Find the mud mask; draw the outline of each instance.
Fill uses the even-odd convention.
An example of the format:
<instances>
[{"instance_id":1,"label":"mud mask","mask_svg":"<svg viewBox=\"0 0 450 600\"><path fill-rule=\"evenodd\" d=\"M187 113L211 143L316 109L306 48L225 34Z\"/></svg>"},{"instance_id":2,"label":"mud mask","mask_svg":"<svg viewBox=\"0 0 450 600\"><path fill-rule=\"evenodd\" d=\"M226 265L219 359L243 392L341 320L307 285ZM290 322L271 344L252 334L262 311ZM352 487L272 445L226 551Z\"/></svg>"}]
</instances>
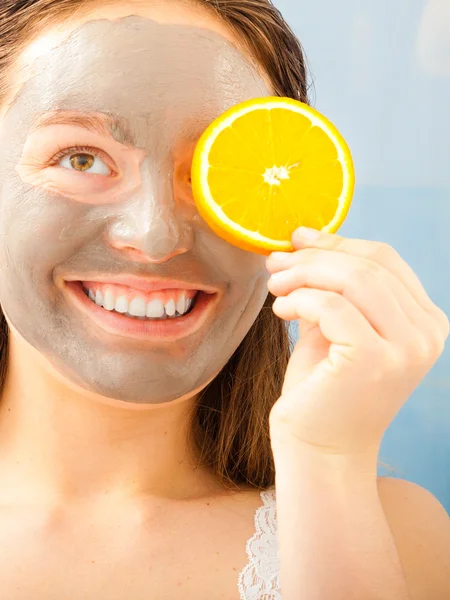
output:
<instances>
[{"instance_id":1,"label":"mud mask","mask_svg":"<svg viewBox=\"0 0 450 600\"><path fill-rule=\"evenodd\" d=\"M128 17L114 23L106 20L88 22L32 66L34 75L21 90L3 121L0 138L0 299L3 310L19 334L69 380L86 389L114 399L139 403L164 403L201 388L221 370L248 332L267 295L264 258L235 248L215 235L198 216L189 187L190 160L195 143L205 127L225 110L238 102L269 94L263 79L237 48L213 31L187 26L160 24L141 17ZM104 278L126 275L175 279L215 290L214 305L202 326L190 335L175 341L150 342L104 332L73 302L65 280L89 281L100 275ZM94 146L99 160L93 174L67 169L69 157L56 164L51 161L59 151L84 146L86 157Z\"/></svg>"}]
</instances>

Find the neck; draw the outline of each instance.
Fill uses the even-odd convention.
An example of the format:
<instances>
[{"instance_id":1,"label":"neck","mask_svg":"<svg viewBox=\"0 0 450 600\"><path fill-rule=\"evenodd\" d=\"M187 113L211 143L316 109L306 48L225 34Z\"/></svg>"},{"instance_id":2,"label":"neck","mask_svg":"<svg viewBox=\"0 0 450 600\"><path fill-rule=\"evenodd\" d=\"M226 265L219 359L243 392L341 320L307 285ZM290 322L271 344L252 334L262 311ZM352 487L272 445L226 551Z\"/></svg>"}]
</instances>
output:
<instances>
[{"instance_id":1,"label":"neck","mask_svg":"<svg viewBox=\"0 0 450 600\"><path fill-rule=\"evenodd\" d=\"M66 502L116 497L152 496L156 498L186 499L202 496L218 486L211 474L203 469L197 468L188 441L197 400L197 395L158 405L133 405L100 399L82 390L73 388L61 381L40 363L35 349L25 348L25 343L12 336L10 343L7 374L0 401L0 473L5 501L24 502Z\"/></svg>"}]
</instances>

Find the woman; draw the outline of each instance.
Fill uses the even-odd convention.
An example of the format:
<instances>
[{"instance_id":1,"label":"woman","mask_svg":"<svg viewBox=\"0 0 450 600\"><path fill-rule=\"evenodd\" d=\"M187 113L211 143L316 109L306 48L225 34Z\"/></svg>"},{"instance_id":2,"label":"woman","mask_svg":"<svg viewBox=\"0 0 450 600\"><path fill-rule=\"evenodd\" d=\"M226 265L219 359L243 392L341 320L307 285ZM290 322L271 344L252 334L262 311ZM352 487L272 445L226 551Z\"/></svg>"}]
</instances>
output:
<instances>
[{"instance_id":1,"label":"woman","mask_svg":"<svg viewBox=\"0 0 450 600\"><path fill-rule=\"evenodd\" d=\"M3 314L0 480L2 493L0 518L1 596L6 600L183 599L442 600L450 596L448 518L438 501L417 485L376 478L377 455L382 435L392 419L441 354L449 331L448 318L429 299L415 275L390 246L327 234L312 240L294 233L295 253L266 258L241 251L216 236L198 216L188 183L193 147L205 127L228 107L254 97L277 94L307 101L305 68L300 44L268 0L158 1L5 0L0 9L0 182L0 298ZM285 321L300 319L302 337L291 357Z\"/></svg>"}]
</instances>

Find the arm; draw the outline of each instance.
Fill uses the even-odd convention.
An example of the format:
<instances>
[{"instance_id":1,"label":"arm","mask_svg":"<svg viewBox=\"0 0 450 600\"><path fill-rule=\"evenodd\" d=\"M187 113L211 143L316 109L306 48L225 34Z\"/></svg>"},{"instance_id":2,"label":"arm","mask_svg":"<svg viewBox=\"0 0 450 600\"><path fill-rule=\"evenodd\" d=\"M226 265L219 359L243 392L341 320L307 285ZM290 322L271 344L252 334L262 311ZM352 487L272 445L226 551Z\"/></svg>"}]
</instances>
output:
<instances>
[{"instance_id":1,"label":"arm","mask_svg":"<svg viewBox=\"0 0 450 600\"><path fill-rule=\"evenodd\" d=\"M320 231L305 237L299 229L291 238L296 252L269 256L267 267L271 275L267 287L277 297L272 309L281 319L299 321L300 335L288 364L281 395L271 410L270 431L275 460L282 588L284 600L450 600L449 584L444 582L443 566L450 556L445 540L448 535L448 522L433 498L408 486L407 500L402 500L407 484L377 484L376 460L383 435L401 408L442 354L450 329L448 316L430 300L416 274L392 247L384 243L346 238ZM428 566L419 570L422 558Z\"/></svg>"},{"instance_id":2,"label":"arm","mask_svg":"<svg viewBox=\"0 0 450 600\"><path fill-rule=\"evenodd\" d=\"M283 600L416 600L407 591L406 581L394 539L377 490L376 461L361 457L349 459L339 456L322 455L318 452L298 448L285 456L287 441L283 440L283 449L279 454L275 453L278 527L280 560L281 570L280 575Z\"/></svg>"},{"instance_id":3,"label":"arm","mask_svg":"<svg viewBox=\"0 0 450 600\"><path fill-rule=\"evenodd\" d=\"M340 456L332 457L302 452L298 449L289 455L297 457L295 462L280 454L277 471L277 502L281 580L284 600L405 600L448 600L450 596L450 522L444 509L428 491L406 481L376 477L376 461L363 458L349 460Z\"/></svg>"}]
</instances>

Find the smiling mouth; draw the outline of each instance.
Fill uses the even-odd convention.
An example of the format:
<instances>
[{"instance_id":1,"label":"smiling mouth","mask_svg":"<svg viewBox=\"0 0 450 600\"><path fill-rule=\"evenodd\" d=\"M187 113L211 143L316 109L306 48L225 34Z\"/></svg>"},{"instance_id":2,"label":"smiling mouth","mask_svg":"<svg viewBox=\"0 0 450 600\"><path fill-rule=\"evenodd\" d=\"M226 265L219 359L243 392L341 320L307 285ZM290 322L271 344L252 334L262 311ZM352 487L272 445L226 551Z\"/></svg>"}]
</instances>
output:
<instances>
[{"instance_id":1,"label":"smiling mouth","mask_svg":"<svg viewBox=\"0 0 450 600\"><path fill-rule=\"evenodd\" d=\"M131 338L142 341L169 342L188 337L200 330L212 319L222 294L210 290L186 289L173 287L175 283L168 283L164 290L159 283L154 290L151 285L143 285L141 290L123 284L104 282L65 280L65 287L75 305L84 314L98 327L115 336Z\"/></svg>"}]
</instances>

